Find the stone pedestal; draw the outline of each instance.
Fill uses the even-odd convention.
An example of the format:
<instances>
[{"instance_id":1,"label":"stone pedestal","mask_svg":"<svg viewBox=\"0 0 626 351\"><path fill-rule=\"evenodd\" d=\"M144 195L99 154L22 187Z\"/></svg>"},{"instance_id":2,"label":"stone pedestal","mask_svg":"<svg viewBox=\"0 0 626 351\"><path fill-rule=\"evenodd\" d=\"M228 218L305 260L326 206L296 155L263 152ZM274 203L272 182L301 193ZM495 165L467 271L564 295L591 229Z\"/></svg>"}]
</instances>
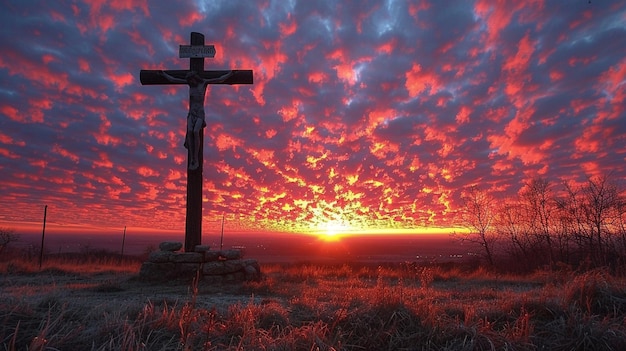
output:
<instances>
[{"instance_id":1,"label":"stone pedestal","mask_svg":"<svg viewBox=\"0 0 626 351\"><path fill-rule=\"evenodd\" d=\"M147 261L142 264L140 272L140 278L147 281L187 280L193 279L197 276L202 280L212 283L247 281L259 280L261 276L260 266L255 259L243 259L240 250L233 249L227 250L211 251L209 247L204 245L198 245L193 252L178 252L182 247L182 243L166 242L159 246L161 250L152 252Z\"/></svg>"}]
</instances>

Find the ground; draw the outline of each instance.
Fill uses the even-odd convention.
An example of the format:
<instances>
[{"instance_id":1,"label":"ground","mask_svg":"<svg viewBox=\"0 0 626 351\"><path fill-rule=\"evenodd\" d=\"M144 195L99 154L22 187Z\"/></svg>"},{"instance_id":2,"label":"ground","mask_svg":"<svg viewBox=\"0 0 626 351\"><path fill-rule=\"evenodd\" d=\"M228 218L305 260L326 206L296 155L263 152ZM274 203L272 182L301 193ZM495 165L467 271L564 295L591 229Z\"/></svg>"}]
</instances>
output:
<instances>
[{"instance_id":1,"label":"ground","mask_svg":"<svg viewBox=\"0 0 626 351\"><path fill-rule=\"evenodd\" d=\"M457 266L446 268L408 264L370 265L351 265L277 264L262 267L264 274L262 281L214 285L201 281L154 283L141 281L136 270L95 270L85 271L50 268L28 271L9 265L0 270L0 348L39 350L47 349L138 350L311 350L413 349L420 344L424 350L495 349L535 350L548 349L623 350L626 345L626 280L612 276L604 269L578 273L566 270L533 273L525 276L495 274L481 269L470 271Z\"/></svg>"},{"instance_id":2,"label":"ground","mask_svg":"<svg viewBox=\"0 0 626 351\"><path fill-rule=\"evenodd\" d=\"M48 272L48 273L4 275L0 281L0 299L7 301L18 299L25 300L49 300L56 303L67 303L86 312L93 310L104 311L118 309L122 306L126 305L133 308L150 302L156 304L167 303L180 305L193 297L193 282L187 282L181 281L157 284L141 281L136 273L105 272L89 274L84 274L61 272ZM250 302L252 298L249 293L242 292L240 284L234 284L211 285L201 282L197 286L197 295L202 297L196 300L197 307L210 309L215 308L224 311L232 304Z\"/></svg>"}]
</instances>

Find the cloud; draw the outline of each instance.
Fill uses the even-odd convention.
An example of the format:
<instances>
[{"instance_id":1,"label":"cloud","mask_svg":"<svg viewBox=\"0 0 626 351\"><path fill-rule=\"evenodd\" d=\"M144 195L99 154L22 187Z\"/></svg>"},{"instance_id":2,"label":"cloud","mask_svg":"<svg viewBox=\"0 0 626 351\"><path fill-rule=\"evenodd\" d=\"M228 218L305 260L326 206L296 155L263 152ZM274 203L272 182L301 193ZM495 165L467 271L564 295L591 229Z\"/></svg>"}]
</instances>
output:
<instances>
[{"instance_id":1,"label":"cloud","mask_svg":"<svg viewBox=\"0 0 626 351\"><path fill-rule=\"evenodd\" d=\"M0 15L6 29L0 35L4 50L0 60L0 136L0 222L38 221L40 206L48 203L53 221L102 227L140 226L183 231L185 211L186 155L184 144L189 89L184 85L141 86L138 77L140 69L188 69L188 59L178 59L178 45L188 45L191 30L205 34L205 42L216 46L215 58L205 60L205 69L254 69L254 85L213 85L206 94L203 212L205 223L226 213L236 230L300 232L323 228L330 222L363 229L418 229L423 226L445 227L458 225L455 213L462 205L460 195L467 186L480 185L503 196L514 196L529 178L540 175L556 182L567 180L579 181L600 173L625 174L626 29L622 26L626 13L624 4L576 4L536 1L501 3L479 0L471 2L329 2L196 2L98 1L36 6L27 2L7 5Z\"/></svg>"}]
</instances>

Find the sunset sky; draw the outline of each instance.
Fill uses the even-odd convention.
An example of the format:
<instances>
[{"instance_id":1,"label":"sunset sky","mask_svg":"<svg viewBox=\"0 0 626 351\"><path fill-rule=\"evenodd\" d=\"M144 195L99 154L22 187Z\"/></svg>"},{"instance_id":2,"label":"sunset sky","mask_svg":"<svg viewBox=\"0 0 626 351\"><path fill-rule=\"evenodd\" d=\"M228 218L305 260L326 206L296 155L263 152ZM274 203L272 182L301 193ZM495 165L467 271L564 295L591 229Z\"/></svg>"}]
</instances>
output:
<instances>
[{"instance_id":1,"label":"sunset sky","mask_svg":"<svg viewBox=\"0 0 626 351\"><path fill-rule=\"evenodd\" d=\"M190 60L178 58L178 45L189 44L190 31L202 32L218 53L205 61L205 69L254 69L254 85L211 85L205 101L206 121L204 155L204 232L218 231L224 213L228 231L301 233L319 231L420 232L457 227L462 191L475 184L501 198L514 197L531 178L540 176L558 184L564 181L584 182L587 177L611 173L617 180L626 177L626 2L605 0L449 1L150 1L144 0L44 1L3 1L0 7L0 227L40 228L45 204L51 228L102 230L121 230L124 226L184 232L185 221L186 163L185 136L188 88L182 85L142 86L139 81L140 69L188 69Z\"/></svg>"}]
</instances>

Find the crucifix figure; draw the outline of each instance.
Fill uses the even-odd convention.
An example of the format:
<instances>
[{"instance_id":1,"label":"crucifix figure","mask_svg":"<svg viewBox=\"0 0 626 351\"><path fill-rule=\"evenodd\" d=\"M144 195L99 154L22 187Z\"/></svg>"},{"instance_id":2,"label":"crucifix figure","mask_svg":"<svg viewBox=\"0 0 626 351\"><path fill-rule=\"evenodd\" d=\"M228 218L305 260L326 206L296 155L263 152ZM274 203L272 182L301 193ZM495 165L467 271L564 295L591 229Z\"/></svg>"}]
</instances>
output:
<instances>
[{"instance_id":1,"label":"crucifix figure","mask_svg":"<svg viewBox=\"0 0 626 351\"><path fill-rule=\"evenodd\" d=\"M211 79L204 79L196 71L191 71L185 75L185 79L181 79L174 77L163 71L157 73L163 76L172 83L189 84L189 112L187 116L187 131L184 146L189 149L189 170L196 170L199 166L200 136L200 132L206 125L205 119L204 102L206 90L208 84L222 82L234 74L232 71L220 77Z\"/></svg>"},{"instance_id":2,"label":"crucifix figure","mask_svg":"<svg viewBox=\"0 0 626 351\"><path fill-rule=\"evenodd\" d=\"M202 190L203 142L203 129L206 125L204 103L207 86L211 84L253 84L253 70L234 70L204 71L204 57L214 57L215 49L212 45L204 46L204 37L201 33L191 32L191 45L181 45L179 51L179 58L190 58L190 70L140 70L140 80L142 85L181 84L189 85L189 111L187 117L187 130L184 144L188 151L187 176L187 194L185 240L185 251L189 252L194 251L196 245L201 245L202 211Z\"/></svg>"}]
</instances>

